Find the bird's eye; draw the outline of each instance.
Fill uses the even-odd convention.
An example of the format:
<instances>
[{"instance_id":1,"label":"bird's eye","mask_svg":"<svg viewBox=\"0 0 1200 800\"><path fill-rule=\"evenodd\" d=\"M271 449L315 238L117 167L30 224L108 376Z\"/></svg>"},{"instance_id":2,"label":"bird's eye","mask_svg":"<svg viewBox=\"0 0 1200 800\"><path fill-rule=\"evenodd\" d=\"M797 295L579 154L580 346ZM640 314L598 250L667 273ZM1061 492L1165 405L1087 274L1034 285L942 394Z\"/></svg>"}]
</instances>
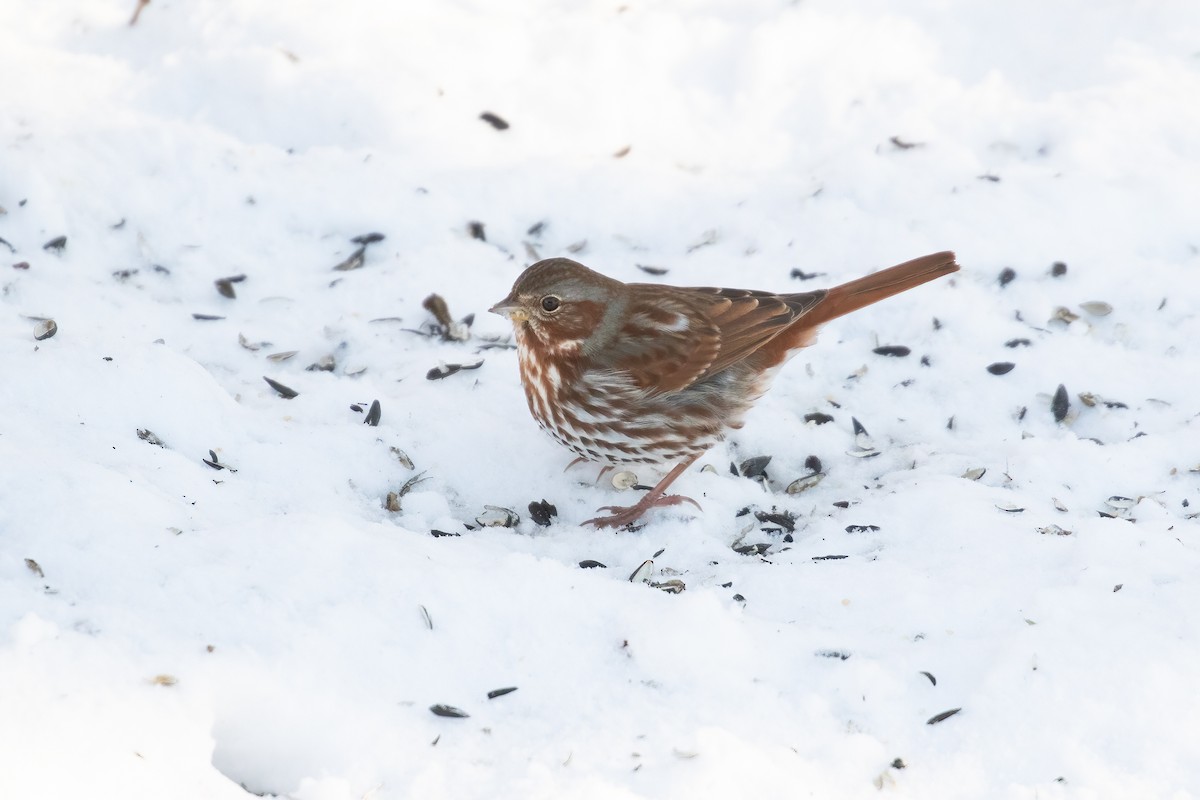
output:
<instances>
[{"instance_id":1,"label":"bird's eye","mask_svg":"<svg viewBox=\"0 0 1200 800\"><path fill-rule=\"evenodd\" d=\"M559 298L553 295L548 295L541 300L541 306L543 310L551 314L560 308L561 302Z\"/></svg>"}]
</instances>

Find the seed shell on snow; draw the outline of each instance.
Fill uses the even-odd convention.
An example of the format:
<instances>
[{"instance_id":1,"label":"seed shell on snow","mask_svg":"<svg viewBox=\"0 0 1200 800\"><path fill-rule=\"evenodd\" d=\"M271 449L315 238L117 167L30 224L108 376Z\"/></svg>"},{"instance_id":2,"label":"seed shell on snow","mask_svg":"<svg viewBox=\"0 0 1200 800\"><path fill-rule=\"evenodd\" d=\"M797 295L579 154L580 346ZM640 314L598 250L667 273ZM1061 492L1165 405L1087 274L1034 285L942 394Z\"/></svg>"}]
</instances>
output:
<instances>
[{"instance_id":1,"label":"seed shell on snow","mask_svg":"<svg viewBox=\"0 0 1200 800\"><path fill-rule=\"evenodd\" d=\"M56 335L58 328L57 323L52 319L48 319L38 322L34 329L34 336L35 340L42 341L50 338Z\"/></svg>"},{"instance_id":2,"label":"seed shell on snow","mask_svg":"<svg viewBox=\"0 0 1200 800\"><path fill-rule=\"evenodd\" d=\"M976 481L982 478L987 472L986 468L978 467L966 470L962 476L965 479Z\"/></svg>"},{"instance_id":3,"label":"seed shell on snow","mask_svg":"<svg viewBox=\"0 0 1200 800\"><path fill-rule=\"evenodd\" d=\"M1051 403L1051 408L1055 421L1060 423L1064 421L1068 415L1070 404L1068 393L1065 385L1060 384L1054 394Z\"/></svg>"},{"instance_id":4,"label":"seed shell on snow","mask_svg":"<svg viewBox=\"0 0 1200 800\"><path fill-rule=\"evenodd\" d=\"M653 570L654 563L653 560L647 559L638 567L633 571L629 577L629 581L634 583L641 582L649 583Z\"/></svg>"},{"instance_id":5,"label":"seed shell on snow","mask_svg":"<svg viewBox=\"0 0 1200 800\"><path fill-rule=\"evenodd\" d=\"M306 367L306 371L319 371L332 372L336 367L336 361L333 355L325 355L312 364Z\"/></svg>"},{"instance_id":6,"label":"seed shell on snow","mask_svg":"<svg viewBox=\"0 0 1200 800\"><path fill-rule=\"evenodd\" d=\"M492 690L487 693L487 697L489 700L504 696L513 692L517 691L518 687L506 687Z\"/></svg>"},{"instance_id":7,"label":"seed shell on snow","mask_svg":"<svg viewBox=\"0 0 1200 800\"><path fill-rule=\"evenodd\" d=\"M894 357L905 357L911 354L911 349L905 346L891 345L886 346L881 346L874 348L872 352L879 355Z\"/></svg>"},{"instance_id":8,"label":"seed shell on snow","mask_svg":"<svg viewBox=\"0 0 1200 800\"><path fill-rule=\"evenodd\" d=\"M607 568L607 566L601 562L591 559L586 559L578 562L579 567L584 569L599 568Z\"/></svg>"},{"instance_id":9,"label":"seed shell on snow","mask_svg":"<svg viewBox=\"0 0 1200 800\"><path fill-rule=\"evenodd\" d=\"M54 251L60 254L66 246L67 242L67 237L64 235L60 235L46 242L43 246L43 250L50 251Z\"/></svg>"},{"instance_id":10,"label":"seed shell on snow","mask_svg":"<svg viewBox=\"0 0 1200 800\"><path fill-rule=\"evenodd\" d=\"M299 392L266 376L263 376L264 381L282 397L286 399L291 399L299 396Z\"/></svg>"},{"instance_id":11,"label":"seed shell on snow","mask_svg":"<svg viewBox=\"0 0 1200 800\"><path fill-rule=\"evenodd\" d=\"M221 278L214 281L217 291L223 296L232 299L236 299L236 292L234 288L234 284L244 281L247 277L243 274Z\"/></svg>"},{"instance_id":12,"label":"seed shell on snow","mask_svg":"<svg viewBox=\"0 0 1200 800\"><path fill-rule=\"evenodd\" d=\"M766 478L766 468L772 460L772 456L766 455L764 456L758 456L747 459L740 464L737 468L733 470L734 474L753 479L762 478Z\"/></svg>"},{"instance_id":13,"label":"seed shell on snow","mask_svg":"<svg viewBox=\"0 0 1200 800\"><path fill-rule=\"evenodd\" d=\"M528 504L528 510L531 518L538 526L547 527L552 523L553 518L557 516L558 512L557 507L544 499L539 502L534 500Z\"/></svg>"},{"instance_id":14,"label":"seed shell on snow","mask_svg":"<svg viewBox=\"0 0 1200 800\"><path fill-rule=\"evenodd\" d=\"M638 484L637 475L631 471L625 470L615 472L610 479L612 486L618 490L627 490Z\"/></svg>"},{"instance_id":15,"label":"seed shell on snow","mask_svg":"<svg viewBox=\"0 0 1200 800\"><path fill-rule=\"evenodd\" d=\"M670 579L663 582L647 582L651 588L659 589L668 593L677 594L681 593L686 590L686 585L682 580L676 579Z\"/></svg>"},{"instance_id":16,"label":"seed shell on snow","mask_svg":"<svg viewBox=\"0 0 1200 800\"><path fill-rule=\"evenodd\" d=\"M1137 505L1138 500L1128 497L1115 495L1110 497L1104 502L1109 506L1115 509L1122 510L1128 510Z\"/></svg>"},{"instance_id":17,"label":"seed shell on snow","mask_svg":"<svg viewBox=\"0 0 1200 800\"><path fill-rule=\"evenodd\" d=\"M788 485L785 491L789 494L797 494L812 488L819 484L825 478L825 473L821 472L815 472L797 479Z\"/></svg>"},{"instance_id":18,"label":"seed shell on snow","mask_svg":"<svg viewBox=\"0 0 1200 800\"><path fill-rule=\"evenodd\" d=\"M1019 513L1024 512L1025 508L1014 504L1004 503L994 505L999 510L1008 513Z\"/></svg>"},{"instance_id":19,"label":"seed shell on snow","mask_svg":"<svg viewBox=\"0 0 1200 800\"><path fill-rule=\"evenodd\" d=\"M44 578L44 572L36 560L29 558L25 558L24 562L28 570L34 573L38 578Z\"/></svg>"},{"instance_id":20,"label":"seed shell on snow","mask_svg":"<svg viewBox=\"0 0 1200 800\"><path fill-rule=\"evenodd\" d=\"M379 400L373 400L364 420L364 424L374 427L374 426L378 426L381 418L381 406Z\"/></svg>"},{"instance_id":21,"label":"seed shell on snow","mask_svg":"<svg viewBox=\"0 0 1200 800\"><path fill-rule=\"evenodd\" d=\"M404 466L410 470L415 468L414 462L411 459L406 453L397 447L391 446L389 450L400 462Z\"/></svg>"},{"instance_id":22,"label":"seed shell on snow","mask_svg":"<svg viewBox=\"0 0 1200 800\"><path fill-rule=\"evenodd\" d=\"M352 237L351 242L355 244L366 245L376 243L385 239L385 235L377 232L371 232L364 234Z\"/></svg>"},{"instance_id":23,"label":"seed shell on snow","mask_svg":"<svg viewBox=\"0 0 1200 800\"><path fill-rule=\"evenodd\" d=\"M164 442L156 435L148 429L138 429L136 431L138 438L151 444L161 447L165 447Z\"/></svg>"},{"instance_id":24,"label":"seed shell on snow","mask_svg":"<svg viewBox=\"0 0 1200 800\"><path fill-rule=\"evenodd\" d=\"M928 725L932 725L937 724L959 713L963 709L959 708L954 708L935 715L925 722Z\"/></svg>"},{"instance_id":25,"label":"seed shell on snow","mask_svg":"<svg viewBox=\"0 0 1200 800\"><path fill-rule=\"evenodd\" d=\"M332 271L350 271L360 269L365 263L365 259L366 245L362 245L355 250L344 260L333 267Z\"/></svg>"},{"instance_id":26,"label":"seed shell on snow","mask_svg":"<svg viewBox=\"0 0 1200 800\"><path fill-rule=\"evenodd\" d=\"M488 505L484 505L485 512L475 518L476 523L484 527L500 527L513 528L519 523L520 519L516 512L511 509Z\"/></svg>"},{"instance_id":27,"label":"seed shell on snow","mask_svg":"<svg viewBox=\"0 0 1200 800\"><path fill-rule=\"evenodd\" d=\"M1039 534L1045 535L1068 536L1072 534L1072 530L1067 530L1056 524L1050 524L1050 525L1039 527L1036 529Z\"/></svg>"},{"instance_id":28,"label":"seed shell on snow","mask_svg":"<svg viewBox=\"0 0 1200 800\"><path fill-rule=\"evenodd\" d=\"M458 708L444 704L435 704L430 707L430 711L437 716L451 718L468 718L470 715L466 712Z\"/></svg>"},{"instance_id":29,"label":"seed shell on snow","mask_svg":"<svg viewBox=\"0 0 1200 800\"><path fill-rule=\"evenodd\" d=\"M1081 309L1094 316L1106 316L1112 313L1113 308L1109 303L1101 301L1087 301L1079 304Z\"/></svg>"},{"instance_id":30,"label":"seed shell on snow","mask_svg":"<svg viewBox=\"0 0 1200 800\"><path fill-rule=\"evenodd\" d=\"M1003 375L1012 371L1016 367L1015 363L1009 362L996 362L987 366L987 371L994 375Z\"/></svg>"},{"instance_id":31,"label":"seed shell on snow","mask_svg":"<svg viewBox=\"0 0 1200 800\"><path fill-rule=\"evenodd\" d=\"M427 380L438 380L443 379L464 370L472 370L477 369L482 366L484 360L480 360L472 364L444 364L429 370L426 375Z\"/></svg>"},{"instance_id":32,"label":"seed shell on snow","mask_svg":"<svg viewBox=\"0 0 1200 800\"><path fill-rule=\"evenodd\" d=\"M224 316L201 313L192 313L192 318L198 321L216 321L225 320Z\"/></svg>"},{"instance_id":33,"label":"seed shell on snow","mask_svg":"<svg viewBox=\"0 0 1200 800\"><path fill-rule=\"evenodd\" d=\"M872 524L855 524L846 526L845 531L849 533L877 532L881 530L880 526Z\"/></svg>"}]
</instances>

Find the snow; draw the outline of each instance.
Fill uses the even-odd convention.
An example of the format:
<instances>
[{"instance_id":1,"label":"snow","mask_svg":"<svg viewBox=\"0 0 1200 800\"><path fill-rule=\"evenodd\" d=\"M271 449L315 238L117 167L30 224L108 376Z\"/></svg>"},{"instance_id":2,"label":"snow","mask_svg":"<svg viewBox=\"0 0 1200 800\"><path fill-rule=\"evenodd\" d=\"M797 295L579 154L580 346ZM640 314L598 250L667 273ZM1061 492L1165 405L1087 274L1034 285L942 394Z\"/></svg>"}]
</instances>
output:
<instances>
[{"instance_id":1,"label":"snow","mask_svg":"<svg viewBox=\"0 0 1200 800\"><path fill-rule=\"evenodd\" d=\"M1199 315L1200 11L1194 4L853 2L558 3L153 1L131 28L132 1L18 0L0 5L0 238L0 422L0 798L373 798L1065 798L1194 797L1200 794L1200 583ZM702 504L656 511L637 533L582 529L598 506L632 501L541 433L525 408L512 349L506 320L485 312L538 256L569 255L619 279L806 292L938 249L955 248L964 271L836 322L786 366L738 433L703 457L675 486ZM476 315L466 343L416 334L434 320L421 302L436 291L456 319ZM488 505L517 510L517 528L467 529ZM739 510L795 513L791 542ZM730 474L729 464L770 454L767 485ZM813 489L786 494L814 454L827 474ZM853 417L865 426L881 455L854 459ZM683 581L679 595L627 579L648 558L652 582ZM559 512L549 528L531 521L528 504L546 498ZM334 272L374 230L362 269ZM480 368L427 381L429 369L481 360ZM1060 383L1071 403L1061 424L1050 409ZM874 355L877 345L907 345L909 357ZM433 704L460 707L469 718L435 717ZM58 323L53 338L34 340L40 318ZM383 412L377 427L362 424L372 400ZM421 475L390 512L386 497ZM239 275L232 300L213 281ZM486 111L511 123L501 132L479 118ZM264 375L300 393L283 399ZM331 354L333 372L304 369Z\"/></svg>"}]
</instances>

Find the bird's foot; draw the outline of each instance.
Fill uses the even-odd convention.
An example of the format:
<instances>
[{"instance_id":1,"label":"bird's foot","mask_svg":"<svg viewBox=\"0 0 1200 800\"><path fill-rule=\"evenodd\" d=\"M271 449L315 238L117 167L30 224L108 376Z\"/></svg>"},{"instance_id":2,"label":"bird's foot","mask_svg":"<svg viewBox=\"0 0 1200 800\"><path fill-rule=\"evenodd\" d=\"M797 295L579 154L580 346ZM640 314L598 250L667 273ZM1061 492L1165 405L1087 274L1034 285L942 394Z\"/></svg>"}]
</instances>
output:
<instances>
[{"instance_id":1,"label":"bird's foot","mask_svg":"<svg viewBox=\"0 0 1200 800\"><path fill-rule=\"evenodd\" d=\"M610 516L604 516L591 519L582 524L587 525L593 525L598 528L613 528L627 526L637 521L648 511L653 508L677 505L684 503L690 503L702 511L701 507L694 499L680 495L666 495L655 497L648 495L635 505L626 507L618 506L605 506L597 510L615 512Z\"/></svg>"}]
</instances>

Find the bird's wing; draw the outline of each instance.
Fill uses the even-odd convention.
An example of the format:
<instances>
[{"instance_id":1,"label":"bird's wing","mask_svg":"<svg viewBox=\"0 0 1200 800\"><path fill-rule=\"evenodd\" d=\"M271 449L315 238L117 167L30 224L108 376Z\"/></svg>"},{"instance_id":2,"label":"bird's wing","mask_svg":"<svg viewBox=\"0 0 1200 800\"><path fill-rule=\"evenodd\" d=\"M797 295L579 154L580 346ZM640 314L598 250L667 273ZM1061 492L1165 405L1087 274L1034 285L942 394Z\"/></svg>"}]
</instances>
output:
<instances>
[{"instance_id":1,"label":"bird's wing","mask_svg":"<svg viewBox=\"0 0 1200 800\"><path fill-rule=\"evenodd\" d=\"M758 291L715 288L685 289L705 305L705 314L720 331L720 352L710 363L704 374L714 374L745 358L761 348L790 326L824 299L826 291L797 294L779 295Z\"/></svg>"},{"instance_id":2,"label":"bird's wing","mask_svg":"<svg viewBox=\"0 0 1200 800\"><path fill-rule=\"evenodd\" d=\"M603 366L626 373L640 389L655 394L676 392L743 359L763 346L812 308L825 296L824 292L782 296L756 291L713 288L681 288L633 283L625 321Z\"/></svg>"}]
</instances>

